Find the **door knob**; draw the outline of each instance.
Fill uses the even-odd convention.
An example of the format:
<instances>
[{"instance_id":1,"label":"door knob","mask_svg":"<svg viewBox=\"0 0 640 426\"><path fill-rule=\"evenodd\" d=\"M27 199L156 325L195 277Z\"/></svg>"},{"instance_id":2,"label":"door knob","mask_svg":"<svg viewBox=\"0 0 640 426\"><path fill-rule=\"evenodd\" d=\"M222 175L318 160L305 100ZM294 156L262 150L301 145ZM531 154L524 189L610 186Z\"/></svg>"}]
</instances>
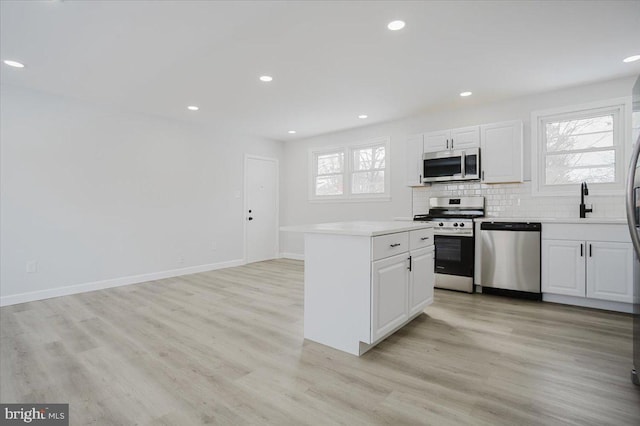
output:
<instances>
[{"instance_id":1,"label":"door knob","mask_svg":"<svg viewBox=\"0 0 640 426\"><path fill-rule=\"evenodd\" d=\"M248 217L248 220L251 221L253 220L253 217Z\"/></svg>"}]
</instances>

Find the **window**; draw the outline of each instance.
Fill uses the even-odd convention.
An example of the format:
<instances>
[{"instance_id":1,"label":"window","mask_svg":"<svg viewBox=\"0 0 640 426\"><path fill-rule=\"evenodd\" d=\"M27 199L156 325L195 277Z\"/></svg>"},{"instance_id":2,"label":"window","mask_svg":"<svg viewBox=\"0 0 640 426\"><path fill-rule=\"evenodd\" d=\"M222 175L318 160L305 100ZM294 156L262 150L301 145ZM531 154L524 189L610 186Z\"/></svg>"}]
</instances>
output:
<instances>
[{"instance_id":1,"label":"window","mask_svg":"<svg viewBox=\"0 0 640 426\"><path fill-rule=\"evenodd\" d=\"M389 174L386 166L388 162L389 140L388 138L375 140L367 143L319 150L310 150L310 165L310 200L358 200L389 198Z\"/></svg>"},{"instance_id":2,"label":"window","mask_svg":"<svg viewBox=\"0 0 640 426\"><path fill-rule=\"evenodd\" d=\"M336 152L318 153L315 156L315 195L320 196L338 196L344 194L344 151L334 151Z\"/></svg>"},{"instance_id":3,"label":"window","mask_svg":"<svg viewBox=\"0 0 640 426\"><path fill-rule=\"evenodd\" d=\"M386 150L384 145L373 146L358 148L351 150L353 165L351 175L351 190L352 194L383 194L385 191L385 158Z\"/></svg>"},{"instance_id":4,"label":"window","mask_svg":"<svg viewBox=\"0 0 640 426\"><path fill-rule=\"evenodd\" d=\"M540 195L574 195L577 184L586 181L595 192L603 195L623 189L623 176L625 164L624 151L625 130L624 123L625 100L615 100L584 106L579 106L550 111L534 112L532 116L532 140L534 144L532 173L534 192Z\"/></svg>"}]
</instances>

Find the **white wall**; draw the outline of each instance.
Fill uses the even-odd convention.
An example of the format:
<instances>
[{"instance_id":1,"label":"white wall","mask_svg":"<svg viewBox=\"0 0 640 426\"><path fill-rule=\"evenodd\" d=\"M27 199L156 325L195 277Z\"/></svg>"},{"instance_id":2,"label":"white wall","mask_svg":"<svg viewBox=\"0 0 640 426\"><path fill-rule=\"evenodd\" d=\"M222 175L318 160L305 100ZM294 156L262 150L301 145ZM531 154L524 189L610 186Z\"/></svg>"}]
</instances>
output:
<instances>
[{"instance_id":1,"label":"white wall","mask_svg":"<svg viewBox=\"0 0 640 426\"><path fill-rule=\"evenodd\" d=\"M437 185L413 190L405 185L405 142L408 135L430 131L510 120L522 120L524 124L524 168L525 180L531 180L531 138L530 115L532 111L626 96L630 96L635 77L629 77L600 83L540 94L484 105L476 105L429 112L410 118L316 137L305 140L287 142L285 148L284 182L282 194L282 225L291 225L321 222L359 220L386 220L396 217L411 217L416 212L425 212L427 197L446 195L470 195L472 191L487 196L488 212L494 216L531 216L526 207L541 207L535 214L541 216L570 216L578 208L574 200L563 200L562 204L550 201L539 204L530 200L531 183L494 186L475 184L453 186ZM337 145L388 135L391 139L391 201L366 203L320 203L307 201L307 154L310 147ZM614 217L623 215L622 197L592 197L589 201L594 203L595 215ZM282 232L281 237L281 252L303 256L302 235ZM541 214L547 207L551 208L547 214ZM554 196L546 200L558 200Z\"/></svg>"},{"instance_id":2,"label":"white wall","mask_svg":"<svg viewBox=\"0 0 640 426\"><path fill-rule=\"evenodd\" d=\"M215 128L123 111L14 87L3 86L1 104L1 205L0 209L1 245L0 303L6 304L211 268L241 262L243 255L242 167L244 153L282 158L282 143L226 132ZM37 260L38 272L26 274L26 263Z\"/></svg>"}]
</instances>

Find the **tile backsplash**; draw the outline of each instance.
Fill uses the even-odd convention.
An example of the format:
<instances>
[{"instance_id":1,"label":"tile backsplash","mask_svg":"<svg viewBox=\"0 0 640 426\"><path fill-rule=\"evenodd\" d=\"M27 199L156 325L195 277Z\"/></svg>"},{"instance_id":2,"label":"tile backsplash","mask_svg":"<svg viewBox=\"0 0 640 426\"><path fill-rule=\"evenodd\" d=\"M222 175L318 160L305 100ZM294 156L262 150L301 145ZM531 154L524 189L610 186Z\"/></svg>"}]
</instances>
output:
<instances>
[{"instance_id":1,"label":"tile backsplash","mask_svg":"<svg viewBox=\"0 0 640 426\"><path fill-rule=\"evenodd\" d=\"M459 183L437 184L425 187L413 188L413 215L428 212L428 199L432 197L446 197L485 196L485 202L486 216L491 217L526 218L579 218L579 206L580 200L578 188L575 197L571 196L532 196L532 189L531 182L508 184L485 184L475 182L471 183ZM589 213L587 217L612 218L625 218L625 208L624 195L614 196L588 196L584 202L593 206L593 213Z\"/></svg>"}]
</instances>

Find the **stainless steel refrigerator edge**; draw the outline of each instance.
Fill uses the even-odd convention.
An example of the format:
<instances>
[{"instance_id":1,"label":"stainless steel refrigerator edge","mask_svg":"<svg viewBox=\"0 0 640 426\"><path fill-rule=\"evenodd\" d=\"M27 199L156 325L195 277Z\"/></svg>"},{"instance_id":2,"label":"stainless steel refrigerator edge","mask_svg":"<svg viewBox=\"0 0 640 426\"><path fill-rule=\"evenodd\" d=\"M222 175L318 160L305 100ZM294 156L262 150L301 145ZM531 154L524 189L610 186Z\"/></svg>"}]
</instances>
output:
<instances>
[{"instance_id":1,"label":"stainless steel refrigerator edge","mask_svg":"<svg viewBox=\"0 0 640 426\"><path fill-rule=\"evenodd\" d=\"M640 256L640 226L639 222L640 214L640 173L638 159L640 151L640 76L636 81L633 88L632 115L633 139L635 142L627 178L626 191L626 209L628 225L636 256L634 267L633 300L634 301L633 326L633 363L631 375L631 379L633 383L640 386L640 380L638 376L638 371L640 368L640 264L639 260Z\"/></svg>"}]
</instances>

